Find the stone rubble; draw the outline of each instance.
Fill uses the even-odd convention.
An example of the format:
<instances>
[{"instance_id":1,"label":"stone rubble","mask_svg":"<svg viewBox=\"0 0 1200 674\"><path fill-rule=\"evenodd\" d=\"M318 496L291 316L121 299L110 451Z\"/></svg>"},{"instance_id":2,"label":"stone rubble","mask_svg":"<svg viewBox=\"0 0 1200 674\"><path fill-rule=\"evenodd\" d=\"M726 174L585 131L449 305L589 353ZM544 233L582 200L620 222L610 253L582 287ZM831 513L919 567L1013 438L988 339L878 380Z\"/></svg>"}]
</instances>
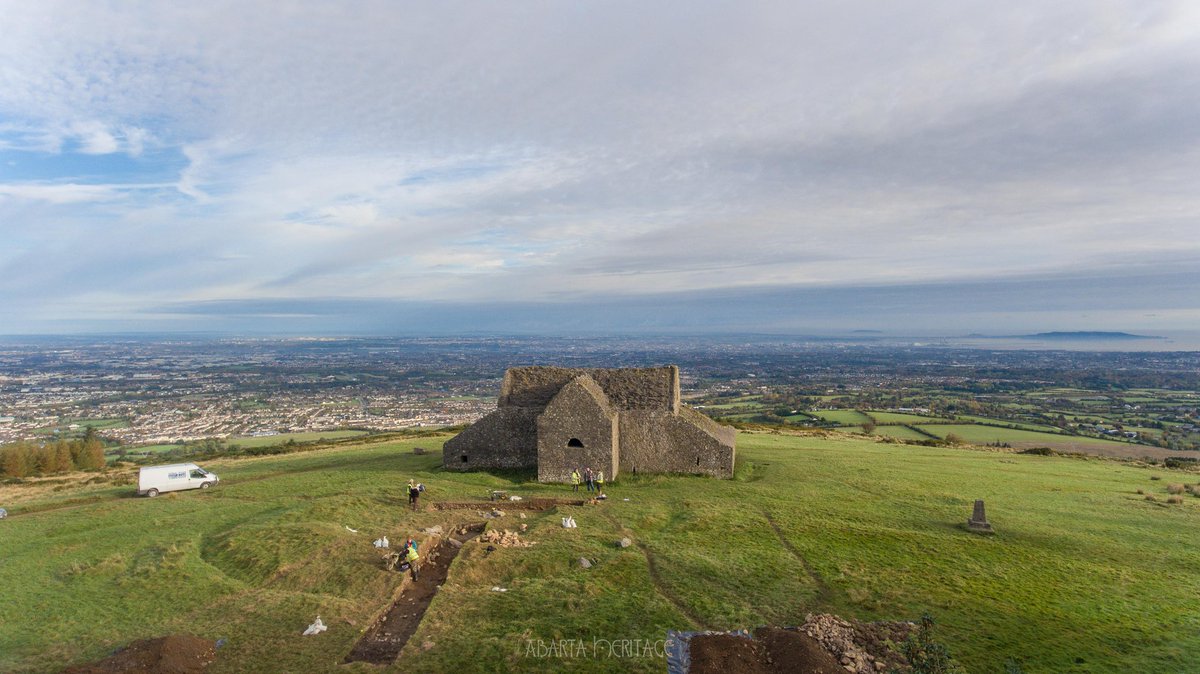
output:
<instances>
[{"instance_id":1,"label":"stone rubble","mask_svg":"<svg viewBox=\"0 0 1200 674\"><path fill-rule=\"evenodd\" d=\"M801 626L801 630L818 642L838 660L844 669L855 674L876 674L887 669L887 665L883 661L879 661L859 644L854 625L834 615L828 614L810 614L806 616L805 623Z\"/></svg>"},{"instance_id":2,"label":"stone rubble","mask_svg":"<svg viewBox=\"0 0 1200 674\"><path fill-rule=\"evenodd\" d=\"M518 533L508 530L499 531L494 529L487 531L476 540L481 543L490 543L500 547L529 547L536 544L536 542L521 540Z\"/></svg>"}]
</instances>

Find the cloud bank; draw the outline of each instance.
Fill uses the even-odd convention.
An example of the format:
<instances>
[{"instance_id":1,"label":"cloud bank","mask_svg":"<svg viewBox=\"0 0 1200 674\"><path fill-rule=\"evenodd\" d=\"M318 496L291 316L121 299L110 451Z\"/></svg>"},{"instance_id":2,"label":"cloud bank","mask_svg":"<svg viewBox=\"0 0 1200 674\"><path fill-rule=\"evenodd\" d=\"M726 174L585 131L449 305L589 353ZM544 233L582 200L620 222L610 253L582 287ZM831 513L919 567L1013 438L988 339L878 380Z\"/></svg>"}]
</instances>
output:
<instances>
[{"instance_id":1,"label":"cloud bank","mask_svg":"<svg viewBox=\"0 0 1200 674\"><path fill-rule=\"evenodd\" d=\"M107 325L168 327L181 307L277 304L299 314L332 298L359 309L338 319L347 332L371 324L372 306L442 307L468 330L473 316L447 307L541 307L550 326L563 306L605 307L613 325L638 325L639 311L685 298L728 298L725 304L698 302L678 321L699 330L723 324L731 306L757 307L745 321L782 330L838 325L865 307L910 327L953 320L952 307L984 293L1001 308L978 318L1052 328L1055 312L1082 328L1105 302L1148 328L1199 324L1200 284L1200 9L1188 2L936 3L566 3L202 3L93 4L0 2L0 237L0 333ZM774 314L761 297L814 298L804 326ZM912 292L943 298L934 307Z\"/></svg>"}]
</instances>

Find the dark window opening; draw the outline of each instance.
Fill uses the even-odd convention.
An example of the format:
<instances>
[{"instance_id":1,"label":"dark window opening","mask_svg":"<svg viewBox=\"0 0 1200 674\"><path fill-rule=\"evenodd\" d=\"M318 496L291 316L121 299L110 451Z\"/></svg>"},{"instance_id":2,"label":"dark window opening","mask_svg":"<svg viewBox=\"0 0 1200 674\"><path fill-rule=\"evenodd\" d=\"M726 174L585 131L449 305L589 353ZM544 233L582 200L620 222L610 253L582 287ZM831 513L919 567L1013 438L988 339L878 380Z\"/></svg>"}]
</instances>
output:
<instances>
[{"instance_id":1,"label":"dark window opening","mask_svg":"<svg viewBox=\"0 0 1200 674\"><path fill-rule=\"evenodd\" d=\"M568 447L572 447L583 448L584 446L580 440L576 438L571 438L567 444Z\"/></svg>"},{"instance_id":2,"label":"dark window opening","mask_svg":"<svg viewBox=\"0 0 1200 674\"><path fill-rule=\"evenodd\" d=\"M700 464L700 458L701 457L697 456L696 461L696 465L699 466Z\"/></svg>"},{"instance_id":3,"label":"dark window opening","mask_svg":"<svg viewBox=\"0 0 1200 674\"><path fill-rule=\"evenodd\" d=\"M468 455L465 455L465 454L461 456L461 460L463 463L467 463L468 461Z\"/></svg>"}]
</instances>

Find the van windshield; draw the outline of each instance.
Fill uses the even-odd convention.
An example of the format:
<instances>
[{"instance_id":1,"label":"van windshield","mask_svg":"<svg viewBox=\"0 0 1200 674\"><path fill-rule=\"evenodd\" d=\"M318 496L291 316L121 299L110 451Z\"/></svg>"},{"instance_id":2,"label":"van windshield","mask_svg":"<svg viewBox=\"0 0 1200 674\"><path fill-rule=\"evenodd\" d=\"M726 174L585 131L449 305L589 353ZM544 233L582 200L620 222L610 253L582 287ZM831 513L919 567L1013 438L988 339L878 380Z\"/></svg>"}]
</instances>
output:
<instances>
[{"instance_id":1,"label":"van windshield","mask_svg":"<svg viewBox=\"0 0 1200 674\"><path fill-rule=\"evenodd\" d=\"M202 478L207 477L208 474L202 469L196 469L191 470L190 477L197 478Z\"/></svg>"}]
</instances>

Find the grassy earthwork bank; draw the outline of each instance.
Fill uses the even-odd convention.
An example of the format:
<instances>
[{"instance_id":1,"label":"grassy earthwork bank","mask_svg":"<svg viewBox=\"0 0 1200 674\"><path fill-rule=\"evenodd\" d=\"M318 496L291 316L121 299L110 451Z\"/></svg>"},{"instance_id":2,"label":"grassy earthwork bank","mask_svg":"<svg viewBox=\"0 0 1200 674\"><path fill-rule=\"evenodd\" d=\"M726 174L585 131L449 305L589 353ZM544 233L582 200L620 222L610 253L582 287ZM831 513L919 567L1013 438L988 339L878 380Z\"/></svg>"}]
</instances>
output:
<instances>
[{"instance_id":1,"label":"grassy earthwork bank","mask_svg":"<svg viewBox=\"0 0 1200 674\"><path fill-rule=\"evenodd\" d=\"M428 502L480 499L492 487L524 496L568 496L569 488L535 483L530 474L453 474L440 471L439 437L349 446L289 455L205 462L223 478L218 488L147 499L131 497L132 487L93 485L32 500L15 498L24 485L0 486L0 499L20 502L0 525L0 671L56 672L67 664L95 659L132 640L182 632L227 639L211 672L540 671L664 671L662 658L607 648L612 640L661 640L666 630L799 624L811 610L867 619L914 619L929 611L939 621L941 638L969 672L1002 672L1010 659L1027 672L1185 672L1200 663L1200 498L1185 493L1180 504L1165 503L1169 483L1200 483L1200 475L1113 462L890 444L860 438L741 433L736 479L623 475L600 506L561 506L520 519L513 511L488 526L515 529L524 522L536 547L486 549L467 543L415 635L392 668L339 664L364 630L393 599L403 577L385 571L369 541L383 534L397 542L423 527L483 521L480 509L437 511ZM995 536L972 535L963 527L975 498L985 498ZM407 511L402 486L411 477L429 485L422 512ZM562 639L582 640L583 650L546 652L545 644ZM319 614L330 627L324 634L302 638L301 631ZM578 530L559 526L565 515L574 515ZM624 535L636 544L622 550L613 543ZM579 568L580 556L595 561L592 569ZM414 456L414 444L434 451Z\"/></svg>"}]
</instances>

